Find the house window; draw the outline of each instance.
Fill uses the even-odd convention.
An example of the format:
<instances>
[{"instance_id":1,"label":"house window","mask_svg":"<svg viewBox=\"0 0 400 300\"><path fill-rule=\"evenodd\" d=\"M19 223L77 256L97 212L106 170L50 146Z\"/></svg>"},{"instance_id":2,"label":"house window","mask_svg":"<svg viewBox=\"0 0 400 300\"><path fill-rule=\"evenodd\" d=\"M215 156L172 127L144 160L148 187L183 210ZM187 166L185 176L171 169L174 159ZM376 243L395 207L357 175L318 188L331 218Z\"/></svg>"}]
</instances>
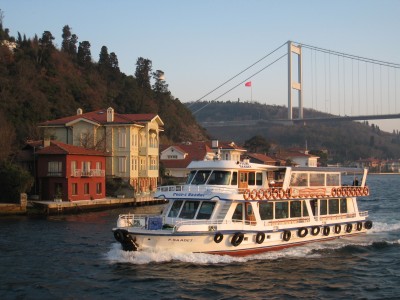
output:
<instances>
[{"instance_id":1,"label":"house window","mask_svg":"<svg viewBox=\"0 0 400 300\"><path fill-rule=\"evenodd\" d=\"M102 194L102 183L97 183L96 186L96 193L98 194Z\"/></svg>"},{"instance_id":2,"label":"house window","mask_svg":"<svg viewBox=\"0 0 400 300\"><path fill-rule=\"evenodd\" d=\"M62 176L62 162L56 161L52 161L48 162L48 176Z\"/></svg>"},{"instance_id":3,"label":"house window","mask_svg":"<svg viewBox=\"0 0 400 300\"><path fill-rule=\"evenodd\" d=\"M87 195L90 193L89 187L89 183L84 183L84 194Z\"/></svg>"},{"instance_id":4,"label":"house window","mask_svg":"<svg viewBox=\"0 0 400 300\"><path fill-rule=\"evenodd\" d=\"M168 155L167 158L170 159L177 159L178 158L177 155Z\"/></svg>"},{"instance_id":5,"label":"house window","mask_svg":"<svg viewBox=\"0 0 400 300\"><path fill-rule=\"evenodd\" d=\"M119 172L123 172L122 173L126 172L126 157L119 157L118 160Z\"/></svg>"},{"instance_id":6,"label":"house window","mask_svg":"<svg viewBox=\"0 0 400 300\"><path fill-rule=\"evenodd\" d=\"M75 176L74 177L78 176L77 171L77 161L71 161L71 176Z\"/></svg>"},{"instance_id":7,"label":"house window","mask_svg":"<svg viewBox=\"0 0 400 300\"><path fill-rule=\"evenodd\" d=\"M125 129L121 129L119 132L118 137L118 146L121 148L125 148L126 146L126 133Z\"/></svg>"},{"instance_id":8,"label":"house window","mask_svg":"<svg viewBox=\"0 0 400 300\"><path fill-rule=\"evenodd\" d=\"M96 168L97 170L101 170L102 168L102 163L100 162L96 162Z\"/></svg>"},{"instance_id":9,"label":"house window","mask_svg":"<svg viewBox=\"0 0 400 300\"><path fill-rule=\"evenodd\" d=\"M91 163L92 162L82 162L82 176L88 176L90 175Z\"/></svg>"},{"instance_id":10,"label":"house window","mask_svg":"<svg viewBox=\"0 0 400 300\"><path fill-rule=\"evenodd\" d=\"M137 157L133 156L132 155L131 163L131 167L132 171L137 171L138 166L138 162Z\"/></svg>"},{"instance_id":11,"label":"house window","mask_svg":"<svg viewBox=\"0 0 400 300\"><path fill-rule=\"evenodd\" d=\"M141 158L140 161L140 170L146 170L146 162L145 158Z\"/></svg>"},{"instance_id":12,"label":"house window","mask_svg":"<svg viewBox=\"0 0 400 300\"><path fill-rule=\"evenodd\" d=\"M78 193L78 184L76 183L72 183L72 195L77 195Z\"/></svg>"},{"instance_id":13,"label":"house window","mask_svg":"<svg viewBox=\"0 0 400 300\"><path fill-rule=\"evenodd\" d=\"M150 170L156 170L157 168L156 162L156 158L152 157L150 159Z\"/></svg>"}]
</instances>

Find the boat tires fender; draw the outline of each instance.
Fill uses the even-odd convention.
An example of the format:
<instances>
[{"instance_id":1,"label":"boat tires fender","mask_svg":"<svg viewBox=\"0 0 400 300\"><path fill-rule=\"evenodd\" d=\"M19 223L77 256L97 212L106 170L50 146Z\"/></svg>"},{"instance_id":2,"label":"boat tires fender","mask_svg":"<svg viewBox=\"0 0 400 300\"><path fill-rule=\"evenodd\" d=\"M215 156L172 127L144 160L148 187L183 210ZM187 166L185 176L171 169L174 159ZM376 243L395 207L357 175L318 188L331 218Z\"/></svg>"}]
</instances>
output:
<instances>
[{"instance_id":1,"label":"boat tires fender","mask_svg":"<svg viewBox=\"0 0 400 300\"><path fill-rule=\"evenodd\" d=\"M323 234L324 236L328 236L330 233L330 227L328 226L324 226L323 229Z\"/></svg>"},{"instance_id":2,"label":"boat tires fender","mask_svg":"<svg viewBox=\"0 0 400 300\"><path fill-rule=\"evenodd\" d=\"M236 232L238 233L235 233L231 240L231 244L235 247L236 247L241 244L244 238L244 234L240 232Z\"/></svg>"},{"instance_id":3,"label":"boat tires fender","mask_svg":"<svg viewBox=\"0 0 400 300\"><path fill-rule=\"evenodd\" d=\"M214 242L216 243L220 243L223 239L224 237L222 233L218 232L217 232L214 237Z\"/></svg>"},{"instance_id":4,"label":"boat tires fender","mask_svg":"<svg viewBox=\"0 0 400 300\"><path fill-rule=\"evenodd\" d=\"M357 226L356 227L357 231L361 231L362 229L362 222L357 222Z\"/></svg>"},{"instance_id":5,"label":"boat tires fender","mask_svg":"<svg viewBox=\"0 0 400 300\"><path fill-rule=\"evenodd\" d=\"M313 228L312 226L311 233L314 237L315 236L319 234L320 232L320 227L316 226L314 226Z\"/></svg>"},{"instance_id":6,"label":"boat tires fender","mask_svg":"<svg viewBox=\"0 0 400 300\"><path fill-rule=\"evenodd\" d=\"M256 239L256 243L258 244L262 244L264 242L265 238L265 233L261 232L259 232L258 234L257 232Z\"/></svg>"},{"instance_id":7,"label":"boat tires fender","mask_svg":"<svg viewBox=\"0 0 400 300\"><path fill-rule=\"evenodd\" d=\"M347 233L351 233L352 229L353 229L353 225L351 224L347 224L346 227L346 229L345 229Z\"/></svg>"},{"instance_id":8,"label":"boat tires fender","mask_svg":"<svg viewBox=\"0 0 400 300\"><path fill-rule=\"evenodd\" d=\"M114 231L114 236L117 241L121 243L123 243L125 239L125 235L123 231L119 229L118 229Z\"/></svg>"},{"instance_id":9,"label":"boat tires fender","mask_svg":"<svg viewBox=\"0 0 400 300\"><path fill-rule=\"evenodd\" d=\"M371 229L373 225L372 221L368 220L369 221L366 221L364 225L365 229L369 230L370 229Z\"/></svg>"},{"instance_id":10,"label":"boat tires fender","mask_svg":"<svg viewBox=\"0 0 400 300\"><path fill-rule=\"evenodd\" d=\"M291 231L287 230L286 229L283 233L283 235L282 239L287 242L288 241L290 240L291 236Z\"/></svg>"},{"instance_id":11,"label":"boat tires fender","mask_svg":"<svg viewBox=\"0 0 400 300\"><path fill-rule=\"evenodd\" d=\"M300 228L298 230L298 236L302 238L306 236L307 236L308 232L308 229L304 227Z\"/></svg>"},{"instance_id":12,"label":"boat tires fender","mask_svg":"<svg viewBox=\"0 0 400 300\"><path fill-rule=\"evenodd\" d=\"M341 231L341 225L337 224L336 224L334 228L334 232L337 234L339 234Z\"/></svg>"}]
</instances>

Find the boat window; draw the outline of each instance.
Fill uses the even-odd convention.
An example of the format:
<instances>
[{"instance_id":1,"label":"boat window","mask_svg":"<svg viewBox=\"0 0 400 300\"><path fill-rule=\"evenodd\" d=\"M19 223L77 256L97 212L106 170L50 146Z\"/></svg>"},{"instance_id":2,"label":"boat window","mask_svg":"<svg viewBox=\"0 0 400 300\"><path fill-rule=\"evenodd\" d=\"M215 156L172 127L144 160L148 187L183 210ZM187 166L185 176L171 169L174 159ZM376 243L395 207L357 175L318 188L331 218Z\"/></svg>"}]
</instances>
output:
<instances>
[{"instance_id":1,"label":"boat window","mask_svg":"<svg viewBox=\"0 0 400 300\"><path fill-rule=\"evenodd\" d=\"M231 185L236 185L238 184L237 179L237 172L233 172L232 175Z\"/></svg>"},{"instance_id":2,"label":"boat window","mask_svg":"<svg viewBox=\"0 0 400 300\"><path fill-rule=\"evenodd\" d=\"M188 176L186 183L186 184L190 184L194 177L197 171L191 171Z\"/></svg>"},{"instance_id":3,"label":"boat window","mask_svg":"<svg viewBox=\"0 0 400 300\"><path fill-rule=\"evenodd\" d=\"M329 199L328 206L329 204L329 214L338 214L339 212L339 199Z\"/></svg>"},{"instance_id":4,"label":"boat window","mask_svg":"<svg viewBox=\"0 0 400 300\"><path fill-rule=\"evenodd\" d=\"M185 202L179 215L179 218L188 219L193 219L198 208L199 204L199 202L197 201L185 201Z\"/></svg>"},{"instance_id":5,"label":"boat window","mask_svg":"<svg viewBox=\"0 0 400 300\"><path fill-rule=\"evenodd\" d=\"M177 217L181 207L183 203L183 201L181 200L176 200L172 205L172 206L169 212L168 217L174 218Z\"/></svg>"},{"instance_id":6,"label":"boat window","mask_svg":"<svg viewBox=\"0 0 400 300\"><path fill-rule=\"evenodd\" d=\"M211 202L206 201L202 202L202 203L198 213L196 217L196 219L210 219L215 206L215 202Z\"/></svg>"},{"instance_id":7,"label":"boat window","mask_svg":"<svg viewBox=\"0 0 400 300\"><path fill-rule=\"evenodd\" d=\"M255 172L249 172L248 177L248 184L251 185L255 185Z\"/></svg>"},{"instance_id":8,"label":"boat window","mask_svg":"<svg viewBox=\"0 0 400 300\"><path fill-rule=\"evenodd\" d=\"M288 216L289 211L288 210L288 202L276 202L275 205L275 219L280 219L287 218Z\"/></svg>"},{"instance_id":9,"label":"boat window","mask_svg":"<svg viewBox=\"0 0 400 300\"><path fill-rule=\"evenodd\" d=\"M306 173L293 173L291 174L291 178L290 185L293 186L308 186L308 174Z\"/></svg>"},{"instance_id":10,"label":"boat window","mask_svg":"<svg viewBox=\"0 0 400 300\"><path fill-rule=\"evenodd\" d=\"M263 202L259 204L259 208L260 216L261 220L272 220L273 218L273 203L271 202L266 202L268 203Z\"/></svg>"},{"instance_id":11,"label":"boat window","mask_svg":"<svg viewBox=\"0 0 400 300\"><path fill-rule=\"evenodd\" d=\"M340 199L340 213L347 213L347 199Z\"/></svg>"},{"instance_id":12,"label":"boat window","mask_svg":"<svg viewBox=\"0 0 400 300\"><path fill-rule=\"evenodd\" d=\"M242 221L243 217L243 204L238 203L236 207L234 212L232 216L232 220L238 220Z\"/></svg>"},{"instance_id":13,"label":"boat window","mask_svg":"<svg viewBox=\"0 0 400 300\"><path fill-rule=\"evenodd\" d=\"M293 218L297 217L301 217L301 201L290 201L290 217Z\"/></svg>"},{"instance_id":14,"label":"boat window","mask_svg":"<svg viewBox=\"0 0 400 300\"><path fill-rule=\"evenodd\" d=\"M326 185L329 186L340 186L340 174L326 174Z\"/></svg>"},{"instance_id":15,"label":"boat window","mask_svg":"<svg viewBox=\"0 0 400 300\"><path fill-rule=\"evenodd\" d=\"M262 185L263 180L262 179L262 174L261 172L257 172L256 175L256 185Z\"/></svg>"},{"instance_id":16,"label":"boat window","mask_svg":"<svg viewBox=\"0 0 400 300\"><path fill-rule=\"evenodd\" d=\"M327 200L320 200L320 215L327 215Z\"/></svg>"},{"instance_id":17,"label":"boat window","mask_svg":"<svg viewBox=\"0 0 400 300\"><path fill-rule=\"evenodd\" d=\"M211 172L210 170L198 170L196 174L193 179L192 184L198 185L205 184L205 183L209 176Z\"/></svg>"},{"instance_id":18,"label":"boat window","mask_svg":"<svg viewBox=\"0 0 400 300\"><path fill-rule=\"evenodd\" d=\"M207 184L212 185L229 185L230 182L231 172L227 171L213 171L209 177Z\"/></svg>"},{"instance_id":19,"label":"boat window","mask_svg":"<svg viewBox=\"0 0 400 300\"><path fill-rule=\"evenodd\" d=\"M307 202L303 201L303 214L301 214L305 217L309 216L309 215L306 203Z\"/></svg>"},{"instance_id":20,"label":"boat window","mask_svg":"<svg viewBox=\"0 0 400 300\"><path fill-rule=\"evenodd\" d=\"M310 186L325 186L325 174L323 173L310 173Z\"/></svg>"}]
</instances>

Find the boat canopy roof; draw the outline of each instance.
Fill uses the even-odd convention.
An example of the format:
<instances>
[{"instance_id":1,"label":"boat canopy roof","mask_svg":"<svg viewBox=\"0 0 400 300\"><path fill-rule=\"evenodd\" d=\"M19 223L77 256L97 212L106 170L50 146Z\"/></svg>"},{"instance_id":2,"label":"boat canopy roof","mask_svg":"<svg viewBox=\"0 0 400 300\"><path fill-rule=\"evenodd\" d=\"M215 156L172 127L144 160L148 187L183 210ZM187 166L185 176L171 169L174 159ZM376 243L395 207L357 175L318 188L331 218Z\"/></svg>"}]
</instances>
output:
<instances>
[{"instance_id":1,"label":"boat canopy roof","mask_svg":"<svg viewBox=\"0 0 400 300\"><path fill-rule=\"evenodd\" d=\"M288 169L288 167L267 165L263 164L251 163L245 160L244 161L220 160L205 160L203 161L193 161L189 164L187 168L192 170L203 169L223 169L225 170L230 169L243 170L248 169L257 170L281 170Z\"/></svg>"}]
</instances>

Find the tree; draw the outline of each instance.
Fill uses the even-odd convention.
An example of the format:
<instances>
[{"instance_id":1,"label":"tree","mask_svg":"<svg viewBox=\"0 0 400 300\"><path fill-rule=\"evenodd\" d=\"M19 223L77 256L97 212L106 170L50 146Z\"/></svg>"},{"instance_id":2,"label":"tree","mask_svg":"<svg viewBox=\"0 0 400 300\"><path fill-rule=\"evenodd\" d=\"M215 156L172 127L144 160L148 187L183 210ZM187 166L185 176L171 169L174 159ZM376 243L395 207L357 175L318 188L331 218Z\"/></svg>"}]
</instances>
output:
<instances>
[{"instance_id":1,"label":"tree","mask_svg":"<svg viewBox=\"0 0 400 300\"><path fill-rule=\"evenodd\" d=\"M139 88L150 90L150 75L152 68L152 64L151 60L143 58L144 57L139 57L137 60L136 66L135 76L137 80Z\"/></svg>"},{"instance_id":2,"label":"tree","mask_svg":"<svg viewBox=\"0 0 400 300\"><path fill-rule=\"evenodd\" d=\"M4 161L8 160L13 151L13 146L15 142L15 130L13 126L6 120L4 115L0 110L0 137L1 135L0 144L0 161Z\"/></svg>"},{"instance_id":3,"label":"tree","mask_svg":"<svg viewBox=\"0 0 400 300\"><path fill-rule=\"evenodd\" d=\"M152 73L152 74L155 81L154 85L152 87L153 89L156 93L157 94L169 93L168 88L168 84L165 83L165 81L164 72L160 70L155 70L157 71Z\"/></svg>"},{"instance_id":4,"label":"tree","mask_svg":"<svg viewBox=\"0 0 400 300\"><path fill-rule=\"evenodd\" d=\"M102 46L101 51L99 55L99 60L98 62L99 66L107 68L110 67L110 57L108 53L108 50L106 46Z\"/></svg>"},{"instance_id":5,"label":"tree","mask_svg":"<svg viewBox=\"0 0 400 300\"><path fill-rule=\"evenodd\" d=\"M18 202L20 193L28 192L32 188L33 184L33 179L29 172L23 169L19 166L11 163L8 161L0 162L0 201L5 202Z\"/></svg>"},{"instance_id":6,"label":"tree","mask_svg":"<svg viewBox=\"0 0 400 300\"><path fill-rule=\"evenodd\" d=\"M89 42L88 41L84 41L80 43L79 42L78 53L77 52L78 63L82 66L89 66L91 62L91 53L90 48L91 46Z\"/></svg>"},{"instance_id":7,"label":"tree","mask_svg":"<svg viewBox=\"0 0 400 300\"><path fill-rule=\"evenodd\" d=\"M78 37L74 34L71 33L71 28L67 25L66 24L63 28L63 32L62 37L63 38L61 50L71 55L75 55L77 50L76 44L78 40Z\"/></svg>"},{"instance_id":8,"label":"tree","mask_svg":"<svg viewBox=\"0 0 400 300\"><path fill-rule=\"evenodd\" d=\"M248 140L245 141L244 146L249 152L260 153L258 152L263 152L267 153L269 151L270 145L264 137L259 135L255 135L257 136L254 136Z\"/></svg>"},{"instance_id":9,"label":"tree","mask_svg":"<svg viewBox=\"0 0 400 300\"><path fill-rule=\"evenodd\" d=\"M110 64L111 68L116 70L119 71L119 64L117 56L114 52L111 52L110 54L109 61L110 59Z\"/></svg>"}]
</instances>

